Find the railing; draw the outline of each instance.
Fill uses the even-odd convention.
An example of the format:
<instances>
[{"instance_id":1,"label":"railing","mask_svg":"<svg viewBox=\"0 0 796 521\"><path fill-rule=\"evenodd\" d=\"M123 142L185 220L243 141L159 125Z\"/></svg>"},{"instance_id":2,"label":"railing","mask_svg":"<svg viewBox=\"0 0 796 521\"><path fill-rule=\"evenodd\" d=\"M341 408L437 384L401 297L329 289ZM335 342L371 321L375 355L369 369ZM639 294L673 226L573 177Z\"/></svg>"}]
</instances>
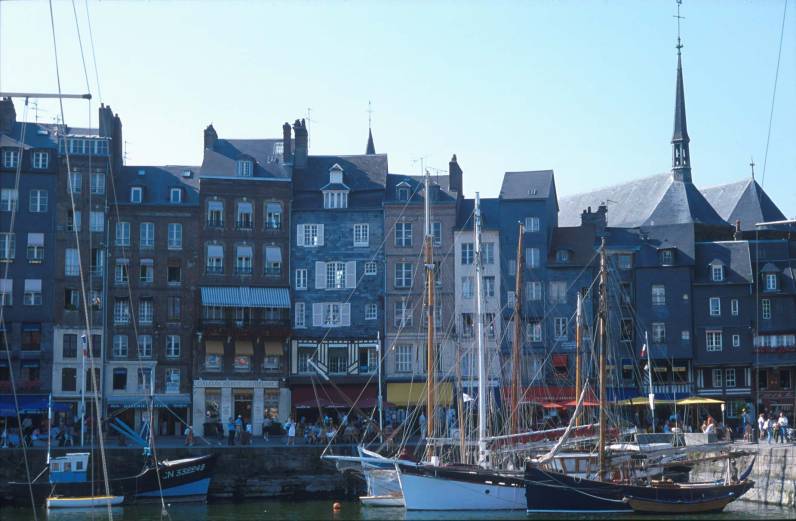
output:
<instances>
[{"instance_id":1,"label":"railing","mask_svg":"<svg viewBox=\"0 0 796 521\"><path fill-rule=\"evenodd\" d=\"M253 221L251 220L238 220L235 224L236 229L241 230L249 230L253 229Z\"/></svg>"},{"instance_id":2,"label":"railing","mask_svg":"<svg viewBox=\"0 0 796 521\"><path fill-rule=\"evenodd\" d=\"M667 383L663 384L653 384L653 393L664 393L681 395L684 397L691 394L693 390L692 384L688 383Z\"/></svg>"},{"instance_id":3,"label":"railing","mask_svg":"<svg viewBox=\"0 0 796 521\"><path fill-rule=\"evenodd\" d=\"M224 270L223 265L221 266L211 265L207 265L206 268L206 273L213 274L223 274Z\"/></svg>"},{"instance_id":4,"label":"railing","mask_svg":"<svg viewBox=\"0 0 796 521\"><path fill-rule=\"evenodd\" d=\"M201 324L203 328L247 328L284 327L290 327L291 321L288 316L283 318L268 318L262 319L258 318L252 319L202 319Z\"/></svg>"},{"instance_id":5,"label":"railing","mask_svg":"<svg viewBox=\"0 0 796 521\"><path fill-rule=\"evenodd\" d=\"M264 275L267 277L280 277L282 272L281 268L272 268L266 267L264 271Z\"/></svg>"},{"instance_id":6,"label":"railing","mask_svg":"<svg viewBox=\"0 0 796 521\"><path fill-rule=\"evenodd\" d=\"M265 223L265 229L268 230L277 230L281 229L281 221L270 220L266 220Z\"/></svg>"},{"instance_id":7,"label":"railing","mask_svg":"<svg viewBox=\"0 0 796 521\"><path fill-rule=\"evenodd\" d=\"M252 272L252 267L250 266L235 266L235 274L244 275L250 275Z\"/></svg>"},{"instance_id":8,"label":"railing","mask_svg":"<svg viewBox=\"0 0 796 521\"><path fill-rule=\"evenodd\" d=\"M206 220L206 227L209 228L224 228L224 220L220 218L216 218L210 217Z\"/></svg>"}]
</instances>

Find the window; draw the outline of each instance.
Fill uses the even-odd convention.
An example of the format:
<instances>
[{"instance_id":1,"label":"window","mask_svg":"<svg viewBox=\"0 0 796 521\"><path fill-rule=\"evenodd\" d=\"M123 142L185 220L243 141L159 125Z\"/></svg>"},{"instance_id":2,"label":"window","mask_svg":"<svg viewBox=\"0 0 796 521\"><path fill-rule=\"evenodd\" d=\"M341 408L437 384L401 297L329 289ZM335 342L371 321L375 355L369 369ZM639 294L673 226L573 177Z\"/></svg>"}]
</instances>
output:
<instances>
[{"instance_id":1,"label":"window","mask_svg":"<svg viewBox=\"0 0 796 521\"><path fill-rule=\"evenodd\" d=\"M181 319L181 298L178 296L169 296L167 299L167 321L177 321Z\"/></svg>"},{"instance_id":2,"label":"window","mask_svg":"<svg viewBox=\"0 0 796 521\"><path fill-rule=\"evenodd\" d=\"M282 218L282 205L278 202L267 202L266 207L265 216L266 214L265 228L271 230L278 230L281 228Z\"/></svg>"},{"instance_id":3,"label":"window","mask_svg":"<svg viewBox=\"0 0 796 521\"><path fill-rule=\"evenodd\" d=\"M777 290L777 274L765 274L765 291L773 291Z\"/></svg>"},{"instance_id":4,"label":"window","mask_svg":"<svg viewBox=\"0 0 796 521\"><path fill-rule=\"evenodd\" d=\"M207 220L207 226L215 228L223 228L224 224L224 205L222 201L212 200L208 201Z\"/></svg>"},{"instance_id":5,"label":"window","mask_svg":"<svg viewBox=\"0 0 796 521\"><path fill-rule=\"evenodd\" d=\"M665 286L661 285L653 285L651 289L652 301L652 305L666 305L666 297Z\"/></svg>"},{"instance_id":6,"label":"window","mask_svg":"<svg viewBox=\"0 0 796 521\"><path fill-rule=\"evenodd\" d=\"M126 390L127 382L127 369L118 367L113 369L113 373L112 382L113 390L120 391Z\"/></svg>"},{"instance_id":7,"label":"window","mask_svg":"<svg viewBox=\"0 0 796 521\"><path fill-rule=\"evenodd\" d=\"M105 192L105 174L101 173L92 173L90 179L90 190L91 194L99 195L103 195Z\"/></svg>"},{"instance_id":8,"label":"window","mask_svg":"<svg viewBox=\"0 0 796 521\"><path fill-rule=\"evenodd\" d=\"M34 169L44 169L48 168L49 162L49 153L45 152L38 151L33 153L33 159L32 163Z\"/></svg>"},{"instance_id":9,"label":"window","mask_svg":"<svg viewBox=\"0 0 796 521\"><path fill-rule=\"evenodd\" d=\"M117 222L115 226L115 244L118 246L130 246L130 222Z\"/></svg>"},{"instance_id":10,"label":"window","mask_svg":"<svg viewBox=\"0 0 796 521\"><path fill-rule=\"evenodd\" d=\"M659 259L661 265L668 266L673 264L673 250L669 249L664 249L659 252Z\"/></svg>"},{"instance_id":11,"label":"window","mask_svg":"<svg viewBox=\"0 0 796 521\"><path fill-rule=\"evenodd\" d=\"M301 225L298 225L298 246L310 247L323 246L324 244L324 225L320 224L305 224Z\"/></svg>"},{"instance_id":12,"label":"window","mask_svg":"<svg viewBox=\"0 0 796 521\"><path fill-rule=\"evenodd\" d=\"M570 260L570 251L565 249L560 249L556 251L556 262L561 263L568 263Z\"/></svg>"},{"instance_id":13,"label":"window","mask_svg":"<svg viewBox=\"0 0 796 521\"><path fill-rule=\"evenodd\" d=\"M711 297L709 300L709 312L710 316L721 316L721 302L720 298L716 297Z\"/></svg>"},{"instance_id":14,"label":"window","mask_svg":"<svg viewBox=\"0 0 796 521\"><path fill-rule=\"evenodd\" d=\"M461 313L462 329L462 338L472 338L474 335L474 321L472 313Z\"/></svg>"},{"instance_id":15,"label":"window","mask_svg":"<svg viewBox=\"0 0 796 521\"><path fill-rule=\"evenodd\" d=\"M43 213L47 212L48 208L48 194L47 190L40 190L31 190L29 194L29 211L32 213Z\"/></svg>"},{"instance_id":16,"label":"window","mask_svg":"<svg viewBox=\"0 0 796 521\"><path fill-rule=\"evenodd\" d=\"M347 208L348 198L348 191L340 190L333 191L324 191L324 208L326 209Z\"/></svg>"},{"instance_id":17,"label":"window","mask_svg":"<svg viewBox=\"0 0 796 521\"><path fill-rule=\"evenodd\" d=\"M18 191L15 189L7 189L5 188L0 190L0 211L7 212L12 212L16 211L17 205L18 195Z\"/></svg>"},{"instance_id":18,"label":"window","mask_svg":"<svg viewBox=\"0 0 796 521\"><path fill-rule=\"evenodd\" d=\"M65 251L65 276L76 276L80 274L79 265L78 250L75 248L66 248Z\"/></svg>"},{"instance_id":19,"label":"window","mask_svg":"<svg viewBox=\"0 0 796 521\"><path fill-rule=\"evenodd\" d=\"M484 320L483 326L486 331L487 337L491 339L494 339L496 335L495 318L495 313L485 313L483 316L483 322Z\"/></svg>"},{"instance_id":20,"label":"window","mask_svg":"<svg viewBox=\"0 0 796 521\"><path fill-rule=\"evenodd\" d=\"M771 299L761 299L762 318L767 320L771 318Z\"/></svg>"},{"instance_id":21,"label":"window","mask_svg":"<svg viewBox=\"0 0 796 521\"><path fill-rule=\"evenodd\" d=\"M540 265L540 248L526 248L525 255L525 262L527 267L532 268L538 268Z\"/></svg>"},{"instance_id":22,"label":"window","mask_svg":"<svg viewBox=\"0 0 796 521\"><path fill-rule=\"evenodd\" d=\"M433 242L433 246L442 246L442 222L431 222L431 230Z\"/></svg>"},{"instance_id":23,"label":"window","mask_svg":"<svg viewBox=\"0 0 796 521\"><path fill-rule=\"evenodd\" d=\"M152 368L139 368L137 372L137 378L138 390L141 392L148 392L151 387L153 382L152 375Z\"/></svg>"},{"instance_id":24,"label":"window","mask_svg":"<svg viewBox=\"0 0 796 521\"><path fill-rule=\"evenodd\" d=\"M138 334L138 356L141 358L152 358L152 336L148 334Z\"/></svg>"},{"instance_id":25,"label":"window","mask_svg":"<svg viewBox=\"0 0 796 521\"><path fill-rule=\"evenodd\" d=\"M376 320L378 312L377 304L373 303L367 303L365 306L365 320Z\"/></svg>"},{"instance_id":26,"label":"window","mask_svg":"<svg viewBox=\"0 0 796 521\"><path fill-rule=\"evenodd\" d=\"M462 298L467 299L472 299L474 294L474 277L470 276L466 276L461 278L462 290Z\"/></svg>"},{"instance_id":27,"label":"window","mask_svg":"<svg viewBox=\"0 0 796 521\"><path fill-rule=\"evenodd\" d=\"M514 291L507 291L506 293L507 295L506 304L508 308L513 308L515 301L516 296Z\"/></svg>"},{"instance_id":28,"label":"window","mask_svg":"<svg viewBox=\"0 0 796 521\"><path fill-rule=\"evenodd\" d=\"M44 259L44 233L28 233L27 252L27 258L30 263L41 263Z\"/></svg>"},{"instance_id":29,"label":"window","mask_svg":"<svg viewBox=\"0 0 796 521\"><path fill-rule=\"evenodd\" d=\"M82 214L80 210L69 210L67 216L66 231L81 231L82 218Z\"/></svg>"},{"instance_id":30,"label":"window","mask_svg":"<svg viewBox=\"0 0 796 521\"><path fill-rule=\"evenodd\" d=\"M725 386L728 388L732 388L736 387L736 372L735 368L727 368L725 371Z\"/></svg>"},{"instance_id":31,"label":"window","mask_svg":"<svg viewBox=\"0 0 796 521\"><path fill-rule=\"evenodd\" d=\"M245 230L249 230L253 228L253 204L248 201L239 201L236 206L236 221L235 225L237 229Z\"/></svg>"},{"instance_id":32,"label":"window","mask_svg":"<svg viewBox=\"0 0 796 521\"><path fill-rule=\"evenodd\" d=\"M295 269L295 290L306 290L308 283L308 274L307 269Z\"/></svg>"},{"instance_id":33,"label":"window","mask_svg":"<svg viewBox=\"0 0 796 521\"><path fill-rule=\"evenodd\" d=\"M143 187L131 187L130 192L130 202L136 204L141 204L143 200Z\"/></svg>"},{"instance_id":34,"label":"window","mask_svg":"<svg viewBox=\"0 0 796 521\"><path fill-rule=\"evenodd\" d=\"M224 247L221 245L207 245L206 270L207 273L223 273L224 269Z\"/></svg>"},{"instance_id":35,"label":"window","mask_svg":"<svg viewBox=\"0 0 796 521\"><path fill-rule=\"evenodd\" d=\"M104 223L105 219L104 212L98 211L90 211L90 231L95 232L104 232Z\"/></svg>"},{"instance_id":36,"label":"window","mask_svg":"<svg viewBox=\"0 0 796 521\"><path fill-rule=\"evenodd\" d=\"M248 160L237 160L236 163L236 176L241 177L251 177L253 173L253 165L252 161Z\"/></svg>"},{"instance_id":37,"label":"window","mask_svg":"<svg viewBox=\"0 0 796 521\"><path fill-rule=\"evenodd\" d=\"M253 261L252 262L253 251L251 246L245 245L238 245L236 248L236 252L235 273L240 274L251 274Z\"/></svg>"},{"instance_id":38,"label":"window","mask_svg":"<svg viewBox=\"0 0 796 521\"><path fill-rule=\"evenodd\" d=\"M343 315L344 311L348 312L350 309L350 304L332 303L322 303L320 306L321 317L322 321L320 325L324 327L336 327L348 325L350 324L350 313L347 319Z\"/></svg>"},{"instance_id":39,"label":"window","mask_svg":"<svg viewBox=\"0 0 796 521\"><path fill-rule=\"evenodd\" d=\"M80 293L77 289L71 288L65 288L64 293L64 309L67 310L74 311L79 309L81 299L80 298Z\"/></svg>"},{"instance_id":40,"label":"window","mask_svg":"<svg viewBox=\"0 0 796 521\"><path fill-rule=\"evenodd\" d=\"M411 372L412 364L412 357L413 345L401 344L396 346L395 345L396 372L403 373Z\"/></svg>"},{"instance_id":41,"label":"window","mask_svg":"<svg viewBox=\"0 0 796 521\"><path fill-rule=\"evenodd\" d=\"M718 368L714 368L712 371L712 383L714 388L722 388L722 369Z\"/></svg>"},{"instance_id":42,"label":"window","mask_svg":"<svg viewBox=\"0 0 796 521\"><path fill-rule=\"evenodd\" d=\"M13 305L13 279L0 279L0 305L4 306L8 306ZM5 333L3 329L3 340L5 340Z\"/></svg>"},{"instance_id":43,"label":"window","mask_svg":"<svg viewBox=\"0 0 796 521\"><path fill-rule=\"evenodd\" d=\"M713 282L719 282L724 280L724 266L722 265L715 264L711 266L711 277Z\"/></svg>"},{"instance_id":44,"label":"window","mask_svg":"<svg viewBox=\"0 0 796 521\"><path fill-rule=\"evenodd\" d=\"M740 347L740 335L738 334L733 334L732 337L732 346L738 348L736 347Z\"/></svg>"},{"instance_id":45,"label":"window","mask_svg":"<svg viewBox=\"0 0 796 521\"><path fill-rule=\"evenodd\" d=\"M346 280L346 263L340 262L330 262L326 264L326 289L344 289L346 286L345 282Z\"/></svg>"},{"instance_id":46,"label":"window","mask_svg":"<svg viewBox=\"0 0 796 521\"><path fill-rule=\"evenodd\" d=\"M280 277L282 270L282 263L281 248L277 246L265 246L265 258L264 275L271 277Z\"/></svg>"},{"instance_id":47,"label":"window","mask_svg":"<svg viewBox=\"0 0 796 521\"><path fill-rule=\"evenodd\" d=\"M413 313L408 301L405 299L401 299L400 301L396 301L394 305L394 327L409 327L412 325L413 317Z\"/></svg>"},{"instance_id":48,"label":"window","mask_svg":"<svg viewBox=\"0 0 796 521\"><path fill-rule=\"evenodd\" d=\"M306 327L305 316L306 318L305 303L303 302L295 302L295 327L302 328Z\"/></svg>"},{"instance_id":49,"label":"window","mask_svg":"<svg viewBox=\"0 0 796 521\"><path fill-rule=\"evenodd\" d=\"M623 270L628 270L632 268L633 264L633 258L632 254L618 254L618 260L619 268Z\"/></svg>"},{"instance_id":50,"label":"window","mask_svg":"<svg viewBox=\"0 0 796 521\"><path fill-rule=\"evenodd\" d=\"M495 297L495 276L483 276L484 288L484 297Z\"/></svg>"},{"instance_id":51,"label":"window","mask_svg":"<svg viewBox=\"0 0 796 521\"><path fill-rule=\"evenodd\" d=\"M69 139L68 144L69 142L69 153L82 155L86 153L86 140L82 139Z\"/></svg>"},{"instance_id":52,"label":"window","mask_svg":"<svg viewBox=\"0 0 796 521\"><path fill-rule=\"evenodd\" d=\"M182 240L183 232L181 223L168 223L167 229L168 231L168 249L173 250L182 250Z\"/></svg>"},{"instance_id":53,"label":"window","mask_svg":"<svg viewBox=\"0 0 796 521\"><path fill-rule=\"evenodd\" d=\"M410 288L412 284L412 274L413 268L412 263L398 262L395 266L395 288Z\"/></svg>"},{"instance_id":54,"label":"window","mask_svg":"<svg viewBox=\"0 0 796 521\"><path fill-rule=\"evenodd\" d=\"M114 282L117 284L125 284L129 281L128 260L126 259L117 259L115 266L114 273Z\"/></svg>"},{"instance_id":55,"label":"window","mask_svg":"<svg viewBox=\"0 0 796 521\"><path fill-rule=\"evenodd\" d=\"M153 322L154 310L153 306L153 302L151 298L140 298L139 301L139 324L144 325L151 325Z\"/></svg>"},{"instance_id":56,"label":"window","mask_svg":"<svg viewBox=\"0 0 796 521\"><path fill-rule=\"evenodd\" d=\"M530 301L542 301L542 283L538 281L526 282L526 298Z\"/></svg>"},{"instance_id":57,"label":"window","mask_svg":"<svg viewBox=\"0 0 796 521\"><path fill-rule=\"evenodd\" d=\"M634 337L634 324L633 319L629 318L622 318L620 324L620 341L627 342L632 342Z\"/></svg>"},{"instance_id":58,"label":"window","mask_svg":"<svg viewBox=\"0 0 796 521\"><path fill-rule=\"evenodd\" d=\"M77 357L77 334L63 334L62 351L62 358L67 359L73 359Z\"/></svg>"},{"instance_id":59,"label":"window","mask_svg":"<svg viewBox=\"0 0 796 521\"><path fill-rule=\"evenodd\" d=\"M722 351L722 335L721 331L714 331L708 330L706 333L706 339L707 351Z\"/></svg>"},{"instance_id":60,"label":"window","mask_svg":"<svg viewBox=\"0 0 796 521\"><path fill-rule=\"evenodd\" d=\"M181 370L178 368L167 368L165 371L165 393L179 393L180 391Z\"/></svg>"},{"instance_id":61,"label":"window","mask_svg":"<svg viewBox=\"0 0 796 521\"><path fill-rule=\"evenodd\" d=\"M541 322L537 321L531 321L526 326L526 334L530 342L534 342L537 343L542 342L542 326Z\"/></svg>"},{"instance_id":62,"label":"window","mask_svg":"<svg viewBox=\"0 0 796 521\"><path fill-rule=\"evenodd\" d=\"M734 316L738 316L739 314L739 300L737 299L732 299L731 302L731 315Z\"/></svg>"},{"instance_id":63,"label":"window","mask_svg":"<svg viewBox=\"0 0 796 521\"><path fill-rule=\"evenodd\" d=\"M364 273L364 274L369 276L373 276L377 275L377 266L376 262L369 261L371 262L365 262Z\"/></svg>"},{"instance_id":64,"label":"window","mask_svg":"<svg viewBox=\"0 0 796 521\"><path fill-rule=\"evenodd\" d=\"M139 244L141 249L148 249L154 247L155 235L155 230L154 223L148 222L140 223L140 233Z\"/></svg>"},{"instance_id":65,"label":"window","mask_svg":"<svg viewBox=\"0 0 796 521\"><path fill-rule=\"evenodd\" d=\"M104 139L99 139L94 141L94 147L95 155L102 156L107 156L109 152L109 144L108 140Z\"/></svg>"},{"instance_id":66,"label":"window","mask_svg":"<svg viewBox=\"0 0 796 521\"><path fill-rule=\"evenodd\" d=\"M662 344L666 343L666 328L665 323L652 323L652 340L654 344Z\"/></svg>"},{"instance_id":67,"label":"window","mask_svg":"<svg viewBox=\"0 0 796 521\"><path fill-rule=\"evenodd\" d=\"M69 173L69 178L70 182L68 186L68 190L73 194L80 194L82 190L82 177L81 173L73 171ZM137 202L132 200L131 200L131 202Z\"/></svg>"},{"instance_id":68,"label":"window","mask_svg":"<svg viewBox=\"0 0 796 521\"><path fill-rule=\"evenodd\" d=\"M42 305L42 283L41 279L24 279L24 295L23 304L27 306L37 306Z\"/></svg>"},{"instance_id":69,"label":"window","mask_svg":"<svg viewBox=\"0 0 796 521\"><path fill-rule=\"evenodd\" d=\"M41 323L26 323L22 322L22 327L21 344L22 350L37 351L41 348Z\"/></svg>"},{"instance_id":70,"label":"window","mask_svg":"<svg viewBox=\"0 0 796 521\"><path fill-rule=\"evenodd\" d=\"M461 255L460 259L461 265L469 265L473 264L474 260L474 244L469 242L461 243Z\"/></svg>"},{"instance_id":71,"label":"window","mask_svg":"<svg viewBox=\"0 0 796 521\"><path fill-rule=\"evenodd\" d=\"M408 222L395 222L395 247L412 247L412 223Z\"/></svg>"},{"instance_id":72,"label":"window","mask_svg":"<svg viewBox=\"0 0 796 521\"><path fill-rule=\"evenodd\" d=\"M166 340L166 354L167 358L180 358L181 342L181 337L178 335L167 335Z\"/></svg>"},{"instance_id":73,"label":"window","mask_svg":"<svg viewBox=\"0 0 796 521\"><path fill-rule=\"evenodd\" d=\"M113 338L112 356L115 358L128 358L128 343L129 339L127 335L114 335Z\"/></svg>"},{"instance_id":74,"label":"window","mask_svg":"<svg viewBox=\"0 0 796 521\"><path fill-rule=\"evenodd\" d=\"M154 263L153 259L140 259L139 275L139 279L141 283L147 284L151 284L154 279Z\"/></svg>"},{"instance_id":75,"label":"window","mask_svg":"<svg viewBox=\"0 0 796 521\"><path fill-rule=\"evenodd\" d=\"M63 368L61 371L61 391L68 392L73 392L77 390L76 368Z\"/></svg>"},{"instance_id":76,"label":"window","mask_svg":"<svg viewBox=\"0 0 796 521\"><path fill-rule=\"evenodd\" d=\"M540 232L540 217L525 217L525 232Z\"/></svg>"},{"instance_id":77,"label":"window","mask_svg":"<svg viewBox=\"0 0 796 521\"><path fill-rule=\"evenodd\" d=\"M482 263L485 265L489 265L494 264L495 260L495 245L492 241L483 243L482 256Z\"/></svg>"},{"instance_id":78,"label":"window","mask_svg":"<svg viewBox=\"0 0 796 521\"><path fill-rule=\"evenodd\" d=\"M566 339L568 335L567 321L567 317L554 317L554 335L556 339Z\"/></svg>"},{"instance_id":79,"label":"window","mask_svg":"<svg viewBox=\"0 0 796 521\"><path fill-rule=\"evenodd\" d=\"M173 204L178 204L182 202L182 188L171 188L169 194L169 202Z\"/></svg>"},{"instance_id":80,"label":"window","mask_svg":"<svg viewBox=\"0 0 796 521\"><path fill-rule=\"evenodd\" d=\"M365 246L365 247L369 245L369 228L368 224L356 224L353 226L353 230L354 240L353 245L356 247L361 246Z\"/></svg>"},{"instance_id":81,"label":"window","mask_svg":"<svg viewBox=\"0 0 796 521\"><path fill-rule=\"evenodd\" d=\"M18 150L3 150L3 168L16 168L18 163L19 154Z\"/></svg>"},{"instance_id":82,"label":"window","mask_svg":"<svg viewBox=\"0 0 796 521\"><path fill-rule=\"evenodd\" d=\"M790 382L790 369L779 369L779 385L781 389L788 389L791 387Z\"/></svg>"},{"instance_id":83,"label":"window","mask_svg":"<svg viewBox=\"0 0 796 521\"><path fill-rule=\"evenodd\" d=\"M130 303L128 298L116 298L114 304L114 325L125 325L129 324L130 320Z\"/></svg>"},{"instance_id":84,"label":"window","mask_svg":"<svg viewBox=\"0 0 796 521\"><path fill-rule=\"evenodd\" d=\"M567 299L567 285L565 281L551 281L549 284L549 299L551 304L566 303Z\"/></svg>"},{"instance_id":85,"label":"window","mask_svg":"<svg viewBox=\"0 0 796 521\"><path fill-rule=\"evenodd\" d=\"M15 257L15 233L0 233L0 261L12 261Z\"/></svg>"}]
</instances>

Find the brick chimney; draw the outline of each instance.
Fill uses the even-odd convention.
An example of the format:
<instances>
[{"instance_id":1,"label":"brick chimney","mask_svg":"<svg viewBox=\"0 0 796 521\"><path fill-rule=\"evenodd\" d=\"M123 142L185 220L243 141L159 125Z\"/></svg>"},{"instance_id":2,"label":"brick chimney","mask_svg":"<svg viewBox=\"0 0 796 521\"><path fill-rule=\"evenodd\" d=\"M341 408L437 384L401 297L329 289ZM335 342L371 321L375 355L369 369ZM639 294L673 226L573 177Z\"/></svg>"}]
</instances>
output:
<instances>
[{"instance_id":1,"label":"brick chimney","mask_svg":"<svg viewBox=\"0 0 796 521\"><path fill-rule=\"evenodd\" d=\"M742 235L741 224L741 220L737 219L735 222L734 240L741 240Z\"/></svg>"},{"instance_id":2,"label":"brick chimney","mask_svg":"<svg viewBox=\"0 0 796 521\"><path fill-rule=\"evenodd\" d=\"M0 133L10 133L16 121L16 114L13 102L10 97L0 99Z\"/></svg>"},{"instance_id":3,"label":"brick chimney","mask_svg":"<svg viewBox=\"0 0 796 521\"><path fill-rule=\"evenodd\" d=\"M209 124L204 131L204 149L213 149L218 141L218 136L212 124Z\"/></svg>"},{"instance_id":4,"label":"brick chimney","mask_svg":"<svg viewBox=\"0 0 796 521\"><path fill-rule=\"evenodd\" d=\"M449 186L450 190L457 192L459 197L463 197L463 172L458 163L456 154L453 155L449 163Z\"/></svg>"},{"instance_id":5,"label":"brick chimney","mask_svg":"<svg viewBox=\"0 0 796 521\"><path fill-rule=\"evenodd\" d=\"M112 157L117 173L123 164L124 160L123 148L124 144L122 130L122 121L117 113L112 119L111 142L113 158Z\"/></svg>"},{"instance_id":6,"label":"brick chimney","mask_svg":"<svg viewBox=\"0 0 796 521\"><path fill-rule=\"evenodd\" d=\"M292 144L291 127L289 123L285 122L283 125L283 163L292 163L293 158L292 153Z\"/></svg>"},{"instance_id":7,"label":"brick chimney","mask_svg":"<svg viewBox=\"0 0 796 521\"><path fill-rule=\"evenodd\" d=\"M306 168L308 155L308 135L304 119L295 121L293 127L295 139L295 144L293 162L294 169L302 170Z\"/></svg>"},{"instance_id":8,"label":"brick chimney","mask_svg":"<svg viewBox=\"0 0 796 521\"><path fill-rule=\"evenodd\" d=\"M592 211L592 207L589 207L581 213L581 225L593 225L595 228L598 235L602 235L607 225L607 207L605 204L601 204L596 211Z\"/></svg>"},{"instance_id":9,"label":"brick chimney","mask_svg":"<svg viewBox=\"0 0 796 521\"><path fill-rule=\"evenodd\" d=\"M106 106L102 103L99 109L99 136L107 138L111 138L112 136L114 120L114 116L110 106Z\"/></svg>"}]
</instances>

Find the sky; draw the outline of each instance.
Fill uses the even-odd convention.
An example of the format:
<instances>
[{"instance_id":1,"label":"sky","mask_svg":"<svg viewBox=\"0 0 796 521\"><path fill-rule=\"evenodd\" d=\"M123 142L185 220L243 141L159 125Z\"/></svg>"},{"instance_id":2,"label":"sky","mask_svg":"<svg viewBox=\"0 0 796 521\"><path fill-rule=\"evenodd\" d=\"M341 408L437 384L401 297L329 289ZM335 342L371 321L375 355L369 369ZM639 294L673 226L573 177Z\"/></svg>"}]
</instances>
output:
<instances>
[{"instance_id":1,"label":"sky","mask_svg":"<svg viewBox=\"0 0 796 521\"><path fill-rule=\"evenodd\" d=\"M203 130L211 121L222 138L281 137L281 123L309 116L310 154L363 154L368 132L368 101L372 102L372 127L377 152L388 154L391 173L420 173L421 162L433 172L445 170L453 153L464 170L466 194L496 197L504 171L554 169L559 197L670 170L676 63L675 0L438 1L106 1L88 0L94 50L90 43L85 0L75 0L79 37L72 2L54 0L54 20L63 93L92 92L94 101L65 101L66 121L71 126L95 125L98 102L108 103L123 120L127 165L201 164ZM788 217L796 216L796 1L788 6L769 150L766 145L785 0L686 0L681 8L685 89L694 182L701 188L748 178L753 157L758 180ZM58 92L48 5L46 1L0 0L0 91ZM52 100L38 103L38 121L52 122L59 108ZM81 39L88 73L81 63ZM22 100L16 100L18 116L23 114ZM28 107L28 120L36 119L34 108Z\"/></svg>"}]
</instances>

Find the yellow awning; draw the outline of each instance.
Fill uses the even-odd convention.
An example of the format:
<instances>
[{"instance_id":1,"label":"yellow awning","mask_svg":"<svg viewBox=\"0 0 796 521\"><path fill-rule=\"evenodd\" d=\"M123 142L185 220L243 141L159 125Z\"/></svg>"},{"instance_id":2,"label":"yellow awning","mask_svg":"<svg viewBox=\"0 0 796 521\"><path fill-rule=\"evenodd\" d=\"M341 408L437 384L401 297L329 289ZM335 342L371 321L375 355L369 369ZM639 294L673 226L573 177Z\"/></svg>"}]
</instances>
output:
<instances>
[{"instance_id":1,"label":"yellow awning","mask_svg":"<svg viewBox=\"0 0 796 521\"><path fill-rule=\"evenodd\" d=\"M283 351L281 342L269 342L264 343L265 351L265 355L279 356L283 354Z\"/></svg>"},{"instance_id":2,"label":"yellow awning","mask_svg":"<svg viewBox=\"0 0 796 521\"><path fill-rule=\"evenodd\" d=\"M205 352L208 354L215 354L224 355L224 345L222 341L212 340L207 340L205 343Z\"/></svg>"},{"instance_id":3,"label":"yellow awning","mask_svg":"<svg viewBox=\"0 0 796 521\"><path fill-rule=\"evenodd\" d=\"M253 355L253 347L251 341L235 341L235 356L244 355Z\"/></svg>"},{"instance_id":4,"label":"yellow awning","mask_svg":"<svg viewBox=\"0 0 796 521\"><path fill-rule=\"evenodd\" d=\"M681 400L677 401L677 405L701 405L722 404L726 402L716 399L705 397L694 396Z\"/></svg>"},{"instance_id":5,"label":"yellow awning","mask_svg":"<svg viewBox=\"0 0 796 521\"><path fill-rule=\"evenodd\" d=\"M649 398L646 396L640 396L636 397L630 398L616 402L621 406L649 406ZM672 400L662 400L655 398L655 404L658 405L673 404L676 403Z\"/></svg>"},{"instance_id":6,"label":"yellow awning","mask_svg":"<svg viewBox=\"0 0 796 521\"><path fill-rule=\"evenodd\" d=\"M408 407L426 403L427 386L424 381L409 383L387 383L387 401L399 407ZM452 386L450 382L442 382L437 384L436 390L437 404L444 406L449 406L452 401Z\"/></svg>"}]
</instances>

